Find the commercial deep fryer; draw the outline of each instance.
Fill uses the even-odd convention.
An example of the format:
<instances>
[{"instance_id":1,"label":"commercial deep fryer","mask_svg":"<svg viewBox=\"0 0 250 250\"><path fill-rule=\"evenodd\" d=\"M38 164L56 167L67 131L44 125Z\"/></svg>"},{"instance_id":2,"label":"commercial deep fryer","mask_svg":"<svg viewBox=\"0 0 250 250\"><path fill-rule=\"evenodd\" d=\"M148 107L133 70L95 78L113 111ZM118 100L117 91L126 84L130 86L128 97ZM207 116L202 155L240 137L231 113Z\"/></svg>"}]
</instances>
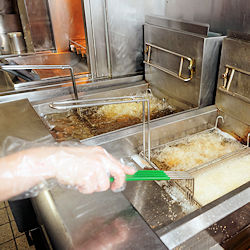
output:
<instances>
[{"instance_id":1,"label":"commercial deep fryer","mask_svg":"<svg viewBox=\"0 0 250 250\"><path fill-rule=\"evenodd\" d=\"M99 235L111 231L113 235L123 236L112 248L117 249L132 249L147 248L151 249L178 248L207 249L211 247L218 248L243 244L249 229L249 209L250 193L249 182L203 207L199 208L196 203L188 200L177 186L169 187L163 183L161 187L154 182L128 183L126 190L122 193L114 194L110 192L94 194L90 196L81 194L75 191L57 187L49 191L44 191L32 201L41 223L44 227L54 248L59 249L65 249L80 246ZM245 146L249 130L249 72L245 59L249 58L249 42L228 37L224 42L218 84L216 105L197 109L200 104L205 105L202 98L206 88L206 81L211 78L199 82L195 77L202 79L200 72L207 68L198 63L194 76L189 72L193 69L184 67L187 62L183 62L183 71L178 71L179 59L179 55L190 58L184 53L177 53L178 57L170 71L158 64L162 62L156 60L159 52L163 51L161 57L176 56L169 52L170 48L165 48L146 40L146 77L154 94L161 98L169 97L168 101L174 102L177 93L173 92L171 96L161 90L169 89L164 84L173 84L169 81L163 84L162 75L170 80L177 79L178 91L184 88L190 93L194 93L195 99L184 95L188 92L184 90L177 103L195 109L177 115L165 117L151 122L151 147L166 143L215 127L217 116L223 116L224 122L218 119L218 127L238 138ZM143 141L141 126L138 125L110 133L87 139L81 142L86 145L101 145L116 157L121 158L128 164L132 164L140 168L131 157L140 153L142 149ZM122 79L109 80L78 86L79 97L89 98L119 96L136 93L139 89L146 91L149 85L139 76L135 76ZM29 98L37 112L40 116L49 113L49 102L72 99L72 86L63 89L38 91L34 93L19 93L15 98ZM201 48L210 39L196 34L195 39L199 40L197 47ZM244 154L249 154L249 150L244 147L244 151L238 152L230 156L235 158ZM161 76L160 81L154 81L153 76ZM10 100L8 96L3 96L1 100ZM215 53L220 52L216 42ZM191 77L194 78L187 83L183 81ZM202 63L199 56L195 61ZM173 35L172 28L167 32ZM148 56L151 47L152 57ZM162 26L153 28L162 30ZM105 234L106 238L110 239L109 234ZM40 121L38 115L35 121ZM224 73L224 80L220 77ZM210 70L214 75L217 73ZM164 50L168 51L166 56ZM213 57L208 58L213 61Z\"/></svg>"},{"instance_id":2,"label":"commercial deep fryer","mask_svg":"<svg viewBox=\"0 0 250 250\"><path fill-rule=\"evenodd\" d=\"M193 200L188 200L177 185L168 186L163 181L158 184L153 182L128 183L126 190L123 193L133 206L166 246L170 249L181 247L188 248L206 249L210 247L225 247L231 244L243 244L247 238L250 218L249 213L250 187L248 182L206 205L202 206ZM224 38L220 70L218 81L216 105L181 113L177 115L162 118L151 122L151 147L183 138L213 128L217 124L218 128L234 137L241 142L242 148L238 151L207 163L202 169L209 168L217 164L221 164L225 161L238 158L249 154L249 150L246 145L249 132L249 73L244 63L242 51L249 55L250 51L249 42L233 37ZM79 243L78 239L81 234L80 228L84 228L86 224L90 223L101 214L105 225L110 225L111 218L109 208L104 212L99 203L100 199L105 199L109 202L114 201L110 193L98 194L91 196L85 196L75 192L59 188L41 193L33 202L54 246L61 248L67 246L77 246ZM139 156L143 144L141 126L131 127L81 141L87 145L101 145L118 158L123 158L126 163L141 167L132 159L134 155ZM143 242L143 239L128 215L122 217L119 209L113 213L125 220L128 227L134 228L129 235L130 242L134 242L133 236L137 231L138 242ZM233 65L237 68L234 77L230 77L230 70L226 79L225 73L228 67ZM229 105L234 102L239 104L238 112L233 112ZM36 110L40 111L48 107L48 103L35 105ZM122 87L112 91L119 94ZM228 81L231 81L231 86L227 89ZM96 234L100 233L99 229L93 230ZM233 92L233 86L239 86ZM217 118L222 115L223 120ZM142 83L142 87L148 87ZM139 244L149 244L145 242ZM70 199L70 203L66 202Z\"/></svg>"},{"instance_id":3,"label":"commercial deep fryer","mask_svg":"<svg viewBox=\"0 0 250 250\"><path fill-rule=\"evenodd\" d=\"M151 119L162 117L176 113L206 106L214 103L214 95L216 84L217 71L221 45L223 36L216 34L210 35L208 25L187 23L178 21L173 21L163 18L148 16L146 22L144 29L145 35L145 75L147 86L134 86L126 89L106 91L100 92L94 95L89 94L80 97L83 101L87 99L106 98L110 97L111 101L113 97L133 96L134 95L144 96L147 91L150 91L158 100L159 105L166 107L151 114ZM58 140L76 139L81 140L122 128L140 123L140 117L134 117L130 115L116 119L112 122L104 116L101 119L98 114L99 109L92 107L80 112L84 115L80 116L75 112L70 112L58 113L54 110L48 108L45 104L39 106L37 110L51 131L52 135ZM183 40L187 41L185 46L183 43L175 43L174 40ZM69 109L66 105L65 110ZM175 26L173 30L171 25Z\"/></svg>"}]
</instances>

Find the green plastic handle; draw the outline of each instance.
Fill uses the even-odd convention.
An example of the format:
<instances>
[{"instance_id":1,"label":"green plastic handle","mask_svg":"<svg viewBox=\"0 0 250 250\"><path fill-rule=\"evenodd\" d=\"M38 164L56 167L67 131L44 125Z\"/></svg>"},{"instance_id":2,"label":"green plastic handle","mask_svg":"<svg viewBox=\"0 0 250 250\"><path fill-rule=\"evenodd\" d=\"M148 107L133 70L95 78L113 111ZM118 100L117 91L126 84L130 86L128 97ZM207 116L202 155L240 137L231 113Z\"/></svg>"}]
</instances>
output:
<instances>
[{"instance_id":1,"label":"green plastic handle","mask_svg":"<svg viewBox=\"0 0 250 250\"><path fill-rule=\"evenodd\" d=\"M144 181L161 180L170 180L170 178L164 171L158 170L139 170L133 175L126 175L126 181ZM110 182L112 182L114 181L114 177L110 177Z\"/></svg>"}]
</instances>

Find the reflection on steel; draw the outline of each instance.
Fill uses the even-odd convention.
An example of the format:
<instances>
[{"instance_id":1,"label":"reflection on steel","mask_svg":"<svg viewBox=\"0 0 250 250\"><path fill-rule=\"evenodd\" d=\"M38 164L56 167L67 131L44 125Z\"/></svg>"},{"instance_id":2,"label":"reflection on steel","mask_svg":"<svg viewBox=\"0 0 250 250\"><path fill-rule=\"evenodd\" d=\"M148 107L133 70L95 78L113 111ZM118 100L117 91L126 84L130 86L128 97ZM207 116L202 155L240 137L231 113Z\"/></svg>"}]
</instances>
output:
<instances>
[{"instance_id":1,"label":"reflection on steel","mask_svg":"<svg viewBox=\"0 0 250 250\"><path fill-rule=\"evenodd\" d=\"M250 145L250 133L248 133L247 140L247 147L249 147Z\"/></svg>"},{"instance_id":2,"label":"reflection on steel","mask_svg":"<svg viewBox=\"0 0 250 250\"><path fill-rule=\"evenodd\" d=\"M216 119L215 128L218 128L218 124L220 118L224 124L224 118L222 116L218 116Z\"/></svg>"},{"instance_id":3,"label":"reflection on steel","mask_svg":"<svg viewBox=\"0 0 250 250\"><path fill-rule=\"evenodd\" d=\"M4 71L15 70L25 70L42 69L60 69L62 70L69 69L71 76L73 88L74 94L76 101L78 98L78 94L75 79L74 72L73 68L69 65L2 65L1 67L0 65L0 70L6 70Z\"/></svg>"},{"instance_id":4,"label":"reflection on steel","mask_svg":"<svg viewBox=\"0 0 250 250\"><path fill-rule=\"evenodd\" d=\"M130 103L136 103L140 102L142 103L142 107L143 113L142 111L143 131L143 151L145 157L146 155L146 120L145 103L147 103L147 136L148 134L147 143L148 141L147 147L148 145L147 156L148 160L150 160L150 153L151 145L150 147L151 142L150 135L150 103L149 99L143 97L137 96L124 96L122 97L117 97L99 98L95 99L79 100L74 100L55 102L50 103L49 106L54 109L62 110L76 108L76 109L90 107L115 104Z\"/></svg>"},{"instance_id":5,"label":"reflection on steel","mask_svg":"<svg viewBox=\"0 0 250 250\"><path fill-rule=\"evenodd\" d=\"M147 47L146 51L148 52L147 60L144 61L144 63L156 68L175 77L184 81L185 82L192 80L194 72L194 59L191 58L180 54L166 49L160 47L149 43L146 43L146 47ZM154 48L162 51L176 56L181 58L180 59L179 71L180 72L176 73L168 69L162 67L158 65L150 63L151 55L152 48ZM182 75L184 59L188 60L189 62L188 71L189 69L189 76L190 77L186 78Z\"/></svg>"},{"instance_id":6,"label":"reflection on steel","mask_svg":"<svg viewBox=\"0 0 250 250\"><path fill-rule=\"evenodd\" d=\"M235 72L236 71L240 73L245 74L249 76L250 76L250 72L248 71L243 70L229 65L224 66L226 67L226 71L225 72L222 76L224 80L223 88L227 90L228 92L229 90L231 85ZM231 69L231 73L229 72Z\"/></svg>"}]
</instances>

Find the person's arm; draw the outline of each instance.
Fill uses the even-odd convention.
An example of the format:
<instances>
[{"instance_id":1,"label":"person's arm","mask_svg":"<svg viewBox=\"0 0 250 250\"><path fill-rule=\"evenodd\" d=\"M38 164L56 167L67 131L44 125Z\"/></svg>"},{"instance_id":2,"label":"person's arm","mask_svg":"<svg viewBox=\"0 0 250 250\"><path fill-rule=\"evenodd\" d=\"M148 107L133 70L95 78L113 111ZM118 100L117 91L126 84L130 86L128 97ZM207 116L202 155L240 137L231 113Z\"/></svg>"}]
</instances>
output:
<instances>
[{"instance_id":1,"label":"person's arm","mask_svg":"<svg viewBox=\"0 0 250 250\"><path fill-rule=\"evenodd\" d=\"M6 200L23 192L45 180L51 178L56 178L59 183L75 186L80 192L89 193L107 190L110 186L109 175L114 176L115 180L111 186L111 190L118 190L125 184L125 174L133 174L135 170L122 164L116 160L103 149L99 147L53 147L40 147L26 150L1 158L0 159L0 200Z\"/></svg>"}]
</instances>

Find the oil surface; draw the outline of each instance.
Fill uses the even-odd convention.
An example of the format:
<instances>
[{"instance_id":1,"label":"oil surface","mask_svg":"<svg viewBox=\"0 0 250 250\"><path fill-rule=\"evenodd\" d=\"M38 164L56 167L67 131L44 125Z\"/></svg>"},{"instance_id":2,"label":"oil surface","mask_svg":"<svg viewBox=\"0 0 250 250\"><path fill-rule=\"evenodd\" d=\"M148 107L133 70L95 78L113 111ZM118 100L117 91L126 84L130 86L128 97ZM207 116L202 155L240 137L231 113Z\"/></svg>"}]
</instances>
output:
<instances>
[{"instance_id":1,"label":"oil surface","mask_svg":"<svg viewBox=\"0 0 250 250\"><path fill-rule=\"evenodd\" d=\"M119 104L105 105L98 107L83 108L77 111L73 110L61 113L56 113L48 114L43 117L51 132L55 139L59 141L70 140L74 139L81 140L119 129L137 124L142 122L142 103L123 103ZM150 94L145 95L150 99L150 119L155 119L178 112L179 110L171 106L165 101L159 99ZM145 108L146 114L147 112L147 108Z\"/></svg>"}]
</instances>

